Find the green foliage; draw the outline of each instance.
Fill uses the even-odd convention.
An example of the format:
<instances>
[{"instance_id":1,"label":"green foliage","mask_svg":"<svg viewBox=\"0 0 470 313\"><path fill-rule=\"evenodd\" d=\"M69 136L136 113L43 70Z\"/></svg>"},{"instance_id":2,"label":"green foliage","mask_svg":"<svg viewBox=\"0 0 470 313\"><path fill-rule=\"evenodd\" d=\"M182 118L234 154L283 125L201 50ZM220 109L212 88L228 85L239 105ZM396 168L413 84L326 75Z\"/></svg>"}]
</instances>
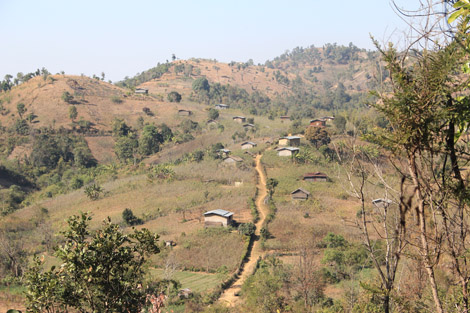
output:
<instances>
[{"instance_id":1,"label":"green foliage","mask_svg":"<svg viewBox=\"0 0 470 313\"><path fill-rule=\"evenodd\" d=\"M159 126L161 135L162 135L164 143L172 140L174 136L172 130L164 123Z\"/></svg>"},{"instance_id":2,"label":"green foliage","mask_svg":"<svg viewBox=\"0 0 470 313\"><path fill-rule=\"evenodd\" d=\"M131 131L132 130L130 126L129 126L121 119L115 118L112 123L112 132L114 137L117 137L128 136Z\"/></svg>"},{"instance_id":3,"label":"green foliage","mask_svg":"<svg viewBox=\"0 0 470 313\"><path fill-rule=\"evenodd\" d=\"M46 172L55 169L61 159L65 162L70 162L79 167L91 167L96 166L97 162L92 155L85 140L81 137L67 134L42 132L40 135L34 137L33 146L33 150L30 156L30 161L35 167L40 168L42 172Z\"/></svg>"},{"instance_id":4,"label":"green foliage","mask_svg":"<svg viewBox=\"0 0 470 313\"><path fill-rule=\"evenodd\" d=\"M208 117L210 120L214 120L218 118L219 116L219 111L217 109L211 108L210 108L208 112Z\"/></svg>"},{"instance_id":5,"label":"green foliage","mask_svg":"<svg viewBox=\"0 0 470 313\"><path fill-rule=\"evenodd\" d=\"M61 99L65 102L70 104L72 103L74 99L73 95L71 95L68 91L64 91L61 97Z\"/></svg>"},{"instance_id":6,"label":"green foliage","mask_svg":"<svg viewBox=\"0 0 470 313\"><path fill-rule=\"evenodd\" d=\"M18 103L17 105L17 109L18 115L19 115L21 119L23 115L27 110L27 108L26 108L24 103Z\"/></svg>"},{"instance_id":7,"label":"green foliage","mask_svg":"<svg viewBox=\"0 0 470 313\"><path fill-rule=\"evenodd\" d=\"M13 128L17 135L28 135L30 130L30 128L26 120L22 119L16 119L15 123Z\"/></svg>"},{"instance_id":8,"label":"green foliage","mask_svg":"<svg viewBox=\"0 0 470 313\"><path fill-rule=\"evenodd\" d=\"M305 138L311 142L316 148L319 148L320 146L329 144L331 140L327 131L327 130L322 127L317 127L309 126L306 131L305 134Z\"/></svg>"},{"instance_id":9,"label":"green foliage","mask_svg":"<svg viewBox=\"0 0 470 313\"><path fill-rule=\"evenodd\" d=\"M138 147L138 143L137 139L130 137L123 136L118 138L115 143L114 150L115 153L118 158L121 162L126 162L131 160L135 160Z\"/></svg>"},{"instance_id":10,"label":"green foliage","mask_svg":"<svg viewBox=\"0 0 470 313\"><path fill-rule=\"evenodd\" d=\"M104 189L100 186L94 183L92 185L86 186L84 191L87 197L92 200L97 200L104 191Z\"/></svg>"},{"instance_id":11,"label":"green foliage","mask_svg":"<svg viewBox=\"0 0 470 313\"><path fill-rule=\"evenodd\" d=\"M250 236L254 235L256 228L256 226L252 223L241 223L238 228L238 232L246 236Z\"/></svg>"},{"instance_id":12,"label":"green foliage","mask_svg":"<svg viewBox=\"0 0 470 313\"><path fill-rule=\"evenodd\" d=\"M167 95L167 97L168 101L173 102L179 103L182 99L182 98L181 94L177 93L179 92L173 91L171 92Z\"/></svg>"},{"instance_id":13,"label":"green foliage","mask_svg":"<svg viewBox=\"0 0 470 313\"><path fill-rule=\"evenodd\" d=\"M346 120L344 116L340 115L339 115L337 116L336 116L333 122L335 126L339 133L343 134L346 128Z\"/></svg>"},{"instance_id":14,"label":"green foliage","mask_svg":"<svg viewBox=\"0 0 470 313\"><path fill-rule=\"evenodd\" d=\"M336 283L344 279L350 279L354 273L364 268L368 268L372 266L372 264L367 251L363 245L349 243L343 236L332 233L328 233L320 245L321 246L326 248L322 259L322 263L331 265L323 269L325 279L332 283Z\"/></svg>"},{"instance_id":15,"label":"green foliage","mask_svg":"<svg viewBox=\"0 0 470 313\"><path fill-rule=\"evenodd\" d=\"M242 287L242 293L248 306L253 312L274 313L284 311L286 304L286 299L282 291L284 284L288 278L287 272L277 259L272 258L265 261L260 261L259 266L255 274L249 277Z\"/></svg>"},{"instance_id":16,"label":"green foliage","mask_svg":"<svg viewBox=\"0 0 470 313\"><path fill-rule=\"evenodd\" d=\"M89 229L90 216L84 213L80 216L73 216L68 219L68 229L62 233L64 237L64 244L58 247L56 254L62 264L59 270L54 267L47 271L42 270L42 265L40 260L36 258L25 279L27 290L26 294L28 311L38 313L48 309L65 311L71 308L81 312L140 312L146 300L145 289L139 286L143 283L144 273L144 264L150 255L160 252L157 244L158 236L145 229L137 230L127 235L123 234L118 225L111 223L110 219L104 221L102 228L95 231Z\"/></svg>"},{"instance_id":17,"label":"green foliage","mask_svg":"<svg viewBox=\"0 0 470 313\"><path fill-rule=\"evenodd\" d=\"M144 156L147 156L155 153L159 151L160 144L164 141L162 134L158 132L157 127L153 125L145 125L139 139L139 153Z\"/></svg>"},{"instance_id":18,"label":"green foliage","mask_svg":"<svg viewBox=\"0 0 470 313\"><path fill-rule=\"evenodd\" d=\"M141 225L143 224L143 220L139 218L134 215L131 209L126 208L122 213L122 217L125 223L130 226Z\"/></svg>"},{"instance_id":19,"label":"green foliage","mask_svg":"<svg viewBox=\"0 0 470 313\"><path fill-rule=\"evenodd\" d=\"M119 96L112 96L111 99L112 102L116 104L120 104L124 102L123 101L121 97Z\"/></svg>"},{"instance_id":20,"label":"green foliage","mask_svg":"<svg viewBox=\"0 0 470 313\"><path fill-rule=\"evenodd\" d=\"M192 85L192 89L196 92L209 92L210 88L209 82L208 82L207 78L203 77L195 80Z\"/></svg>"},{"instance_id":21,"label":"green foliage","mask_svg":"<svg viewBox=\"0 0 470 313\"><path fill-rule=\"evenodd\" d=\"M132 78L127 77L122 81L115 84L120 87L129 88L133 88L145 82L149 81L153 79L160 78L163 74L167 73L173 64L169 63L164 63L162 64L158 63L157 66L141 73Z\"/></svg>"},{"instance_id":22,"label":"green foliage","mask_svg":"<svg viewBox=\"0 0 470 313\"><path fill-rule=\"evenodd\" d=\"M266 183L266 187L268 190L269 197L272 198L273 194L274 194L275 188L279 183L279 181L277 179L273 178L269 178Z\"/></svg>"}]
</instances>

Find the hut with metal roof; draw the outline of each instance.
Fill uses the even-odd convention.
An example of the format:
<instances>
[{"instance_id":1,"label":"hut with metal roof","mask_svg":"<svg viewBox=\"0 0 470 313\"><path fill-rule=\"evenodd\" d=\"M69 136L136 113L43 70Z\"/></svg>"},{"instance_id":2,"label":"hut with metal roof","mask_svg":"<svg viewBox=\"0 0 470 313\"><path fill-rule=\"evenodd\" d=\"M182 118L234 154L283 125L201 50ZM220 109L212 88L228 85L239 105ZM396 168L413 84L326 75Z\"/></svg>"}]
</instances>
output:
<instances>
[{"instance_id":1,"label":"hut with metal roof","mask_svg":"<svg viewBox=\"0 0 470 313\"><path fill-rule=\"evenodd\" d=\"M221 209L215 209L217 210L212 210L204 213L204 227L216 227L221 226L226 227L232 224L233 222L233 212L231 212Z\"/></svg>"}]
</instances>

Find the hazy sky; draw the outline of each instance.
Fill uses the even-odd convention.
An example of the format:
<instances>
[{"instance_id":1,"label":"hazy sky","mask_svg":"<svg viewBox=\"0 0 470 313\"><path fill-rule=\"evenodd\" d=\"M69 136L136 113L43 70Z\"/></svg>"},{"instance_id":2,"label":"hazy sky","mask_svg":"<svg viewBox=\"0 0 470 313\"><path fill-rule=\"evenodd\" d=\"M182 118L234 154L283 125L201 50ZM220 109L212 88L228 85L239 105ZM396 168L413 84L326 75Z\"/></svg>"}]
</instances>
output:
<instances>
[{"instance_id":1,"label":"hazy sky","mask_svg":"<svg viewBox=\"0 0 470 313\"><path fill-rule=\"evenodd\" d=\"M155 1L87 0L0 0L0 27L1 31L0 66L0 79L6 74L27 73L43 67L54 73L64 70L67 74L100 75L103 71L108 79L116 81L135 74L171 59L173 52L177 58L186 59L191 57L216 59L222 62L253 60L257 63L262 63L298 46L308 47L312 44L319 47L329 42L347 45L350 41L361 48L373 49L369 33L381 41L386 41L407 27L393 11L388 0L287 0L283 1L271 0L191 0Z\"/></svg>"}]
</instances>

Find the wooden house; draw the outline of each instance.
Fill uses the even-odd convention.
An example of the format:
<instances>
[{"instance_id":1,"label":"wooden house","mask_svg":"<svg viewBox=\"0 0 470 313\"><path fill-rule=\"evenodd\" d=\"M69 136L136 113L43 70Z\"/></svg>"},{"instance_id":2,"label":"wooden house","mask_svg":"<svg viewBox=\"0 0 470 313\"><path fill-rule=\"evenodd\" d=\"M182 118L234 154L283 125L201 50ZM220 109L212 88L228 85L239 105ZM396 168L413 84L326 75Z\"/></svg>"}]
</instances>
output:
<instances>
[{"instance_id":1,"label":"wooden house","mask_svg":"<svg viewBox=\"0 0 470 313\"><path fill-rule=\"evenodd\" d=\"M223 162L227 164L231 164L235 165L235 164L243 161L243 159L239 157L235 156L227 156L227 157L223 159Z\"/></svg>"},{"instance_id":2,"label":"wooden house","mask_svg":"<svg viewBox=\"0 0 470 313\"><path fill-rule=\"evenodd\" d=\"M320 172L316 172L314 173L308 173L304 174L303 179L304 181L315 182L324 182L328 181L328 176L325 174Z\"/></svg>"},{"instance_id":3,"label":"wooden house","mask_svg":"<svg viewBox=\"0 0 470 313\"><path fill-rule=\"evenodd\" d=\"M249 149L250 149L256 146L258 144L251 142L244 142L241 144L241 148L242 150Z\"/></svg>"},{"instance_id":4,"label":"wooden house","mask_svg":"<svg viewBox=\"0 0 470 313\"><path fill-rule=\"evenodd\" d=\"M214 227L221 226L226 227L232 224L233 220L233 213L222 209L218 209L210 211L204 213L204 226L207 227Z\"/></svg>"},{"instance_id":5,"label":"wooden house","mask_svg":"<svg viewBox=\"0 0 470 313\"><path fill-rule=\"evenodd\" d=\"M281 137L279 140L279 145L282 146L287 146L298 147L300 144L300 140L301 138L297 136L284 136L286 137Z\"/></svg>"},{"instance_id":6,"label":"wooden house","mask_svg":"<svg viewBox=\"0 0 470 313\"><path fill-rule=\"evenodd\" d=\"M291 196L292 200L306 200L309 198L310 194L311 193L301 188L299 188L291 192Z\"/></svg>"},{"instance_id":7,"label":"wooden house","mask_svg":"<svg viewBox=\"0 0 470 313\"><path fill-rule=\"evenodd\" d=\"M239 123L244 123L246 120L246 118L242 116L235 116L234 115L233 120Z\"/></svg>"},{"instance_id":8,"label":"wooden house","mask_svg":"<svg viewBox=\"0 0 470 313\"><path fill-rule=\"evenodd\" d=\"M228 109L229 107L229 105L223 104L216 104L215 107L217 109Z\"/></svg>"},{"instance_id":9,"label":"wooden house","mask_svg":"<svg viewBox=\"0 0 470 313\"><path fill-rule=\"evenodd\" d=\"M148 89L142 88L136 88L135 90L135 94L143 94L147 95L148 93Z\"/></svg>"},{"instance_id":10,"label":"wooden house","mask_svg":"<svg viewBox=\"0 0 470 313\"><path fill-rule=\"evenodd\" d=\"M314 120L310 120L310 126L317 127L325 127L326 125L326 120L322 119L312 119Z\"/></svg>"},{"instance_id":11,"label":"wooden house","mask_svg":"<svg viewBox=\"0 0 470 313\"><path fill-rule=\"evenodd\" d=\"M188 116L192 115L192 111L183 109L179 109L178 111L178 115L181 116Z\"/></svg>"},{"instance_id":12,"label":"wooden house","mask_svg":"<svg viewBox=\"0 0 470 313\"><path fill-rule=\"evenodd\" d=\"M385 208L389 206L392 202L392 201L388 199L379 198L377 199L372 200L372 204L378 208Z\"/></svg>"},{"instance_id":13,"label":"wooden house","mask_svg":"<svg viewBox=\"0 0 470 313\"><path fill-rule=\"evenodd\" d=\"M295 147L282 147L284 148L279 148L277 149L278 153L278 156L292 156L296 154L300 151L300 149Z\"/></svg>"}]
</instances>

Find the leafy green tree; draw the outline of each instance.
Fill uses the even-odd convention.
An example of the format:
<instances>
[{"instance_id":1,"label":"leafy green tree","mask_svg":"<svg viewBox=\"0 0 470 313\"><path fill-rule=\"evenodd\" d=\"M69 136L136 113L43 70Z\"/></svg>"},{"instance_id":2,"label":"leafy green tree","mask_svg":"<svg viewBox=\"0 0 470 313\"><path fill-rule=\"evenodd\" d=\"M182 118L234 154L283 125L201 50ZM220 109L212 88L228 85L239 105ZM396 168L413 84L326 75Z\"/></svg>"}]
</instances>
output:
<instances>
[{"instance_id":1,"label":"leafy green tree","mask_svg":"<svg viewBox=\"0 0 470 313\"><path fill-rule=\"evenodd\" d=\"M175 102L179 103L182 99L182 98L181 94L177 93L179 92L173 91L171 92L167 95L167 99L171 102Z\"/></svg>"},{"instance_id":2,"label":"leafy green tree","mask_svg":"<svg viewBox=\"0 0 470 313\"><path fill-rule=\"evenodd\" d=\"M119 225L111 223L109 218L103 222L103 226L99 229L94 231L90 230L89 224L91 217L83 212L80 216L73 216L68 219L68 229L61 233L64 237L64 244L58 247L56 253L62 264L59 270L54 267L47 271L42 270L41 261L37 258L26 275L25 283L27 289L26 294L28 311L33 313L48 312L66 312L72 309L79 312L107 313L118 312L141 312L146 302L145 288L141 288L144 281L144 265L150 256L159 252L158 243L158 235L151 233L147 229L135 230L129 234L124 234L120 229Z\"/></svg>"},{"instance_id":3,"label":"leafy green tree","mask_svg":"<svg viewBox=\"0 0 470 313\"><path fill-rule=\"evenodd\" d=\"M214 120L218 118L219 116L219 111L217 109L211 108L210 108L208 112L208 115L209 119Z\"/></svg>"},{"instance_id":4,"label":"leafy green tree","mask_svg":"<svg viewBox=\"0 0 470 313\"><path fill-rule=\"evenodd\" d=\"M320 146L329 144L331 140L327 131L322 127L315 127L309 126L306 131L305 134L305 138L311 142L316 148L319 148Z\"/></svg>"},{"instance_id":5,"label":"leafy green tree","mask_svg":"<svg viewBox=\"0 0 470 313\"><path fill-rule=\"evenodd\" d=\"M346 128L346 122L347 122L345 117L341 115L337 115L339 116L336 116L333 122L335 126L339 133L344 133Z\"/></svg>"},{"instance_id":6,"label":"leafy green tree","mask_svg":"<svg viewBox=\"0 0 470 313\"><path fill-rule=\"evenodd\" d=\"M204 91L209 92L210 88L209 82L208 82L207 78L203 77L195 80L192 85L192 89L196 92Z\"/></svg>"},{"instance_id":7,"label":"leafy green tree","mask_svg":"<svg viewBox=\"0 0 470 313\"><path fill-rule=\"evenodd\" d=\"M159 126L160 130L160 135L161 133L164 142L167 142L172 140L174 136L172 131L170 127L169 127L164 123Z\"/></svg>"},{"instance_id":8,"label":"leafy green tree","mask_svg":"<svg viewBox=\"0 0 470 313\"><path fill-rule=\"evenodd\" d=\"M112 123L112 128L113 136L116 137L128 136L128 134L132 131L131 127L126 124L122 119L115 118Z\"/></svg>"},{"instance_id":9,"label":"leafy green tree","mask_svg":"<svg viewBox=\"0 0 470 313\"><path fill-rule=\"evenodd\" d=\"M121 162L126 162L130 160L134 160L135 159L138 147L138 142L136 138L124 136L118 138L115 143L114 149L116 155Z\"/></svg>"},{"instance_id":10,"label":"leafy green tree","mask_svg":"<svg viewBox=\"0 0 470 313\"><path fill-rule=\"evenodd\" d=\"M18 103L17 105L17 109L18 115L21 117L19 118L23 118L23 114L27 111L27 108L26 108L24 103Z\"/></svg>"},{"instance_id":11,"label":"leafy green tree","mask_svg":"<svg viewBox=\"0 0 470 313\"><path fill-rule=\"evenodd\" d=\"M163 141L163 136L158 131L156 126L152 125L145 125L143 129L142 133L139 139L139 153L144 156L147 156L155 153L159 151L159 146Z\"/></svg>"}]
</instances>

